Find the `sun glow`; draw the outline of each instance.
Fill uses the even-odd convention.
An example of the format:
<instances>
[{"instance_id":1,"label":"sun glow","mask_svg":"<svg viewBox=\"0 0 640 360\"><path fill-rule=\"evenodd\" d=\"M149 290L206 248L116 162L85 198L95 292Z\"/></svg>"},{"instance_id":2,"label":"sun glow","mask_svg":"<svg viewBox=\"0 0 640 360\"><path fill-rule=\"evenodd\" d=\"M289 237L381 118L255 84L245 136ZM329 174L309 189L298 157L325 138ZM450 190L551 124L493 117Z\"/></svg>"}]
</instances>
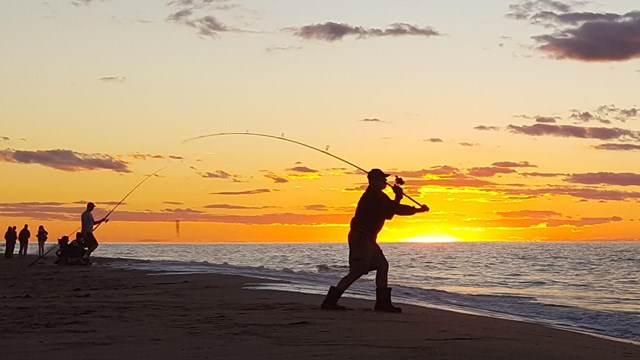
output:
<instances>
[{"instance_id":1,"label":"sun glow","mask_svg":"<svg viewBox=\"0 0 640 360\"><path fill-rule=\"evenodd\" d=\"M440 236L421 236L405 239L401 242L422 243L443 243L460 242L460 239L449 235L444 235Z\"/></svg>"}]
</instances>

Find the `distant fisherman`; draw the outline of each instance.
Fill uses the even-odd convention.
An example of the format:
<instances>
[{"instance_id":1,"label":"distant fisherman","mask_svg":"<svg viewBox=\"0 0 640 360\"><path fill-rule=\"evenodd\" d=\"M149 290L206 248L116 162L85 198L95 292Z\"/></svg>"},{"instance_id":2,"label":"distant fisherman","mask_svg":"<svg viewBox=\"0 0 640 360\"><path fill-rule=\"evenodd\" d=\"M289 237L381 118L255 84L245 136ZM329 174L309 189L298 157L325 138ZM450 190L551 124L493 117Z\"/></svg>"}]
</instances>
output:
<instances>
[{"instance_id":1,"label":"distant fisherman","mask_svg":"<svg viewBox=\"0 0 640 360\"><path fill-rule=\"evenodd\" d=\"M344 310L345 307L337 304L344 291L356 280L370 271L376 270L376 301L374 310L385 312L401 312L401 308L394 306L391 301L391 288L388 288L388 271L389 265L380 247L376 242L378 234L386 221L392 219L394 215L412 215L430 210L426 205L422 205L418 208L406 205L400 204L403 194L402 188L396 184L392 188L396 198L392 201L383 191L387 185L386 177L390 176L379 169L373 169L367 173L369 185L358 203L355 214L351 221L348 237L349 249L349 273L340 280L336 287L331 286L321 306L322 309L335 310Z\"/></svg>"},{"instance_id":2,"label":"distant fisherman","mask_svg":"<svg viewBox=\"0 0 640 360\"><path fill-rule=\"evenodd\" d=\"M100 223L109 221L106 217L99 220L100 221L95 221L92 212L96 205L92 202L89 202L86 209L83 213L81 217L82 227L82 231L81 229L83 240L85 245L88 249L84 256L84 260L88 262L90 255L98 246L97 240L93 234L94 225L100 224Z\"/></svg>"}]
</instances>

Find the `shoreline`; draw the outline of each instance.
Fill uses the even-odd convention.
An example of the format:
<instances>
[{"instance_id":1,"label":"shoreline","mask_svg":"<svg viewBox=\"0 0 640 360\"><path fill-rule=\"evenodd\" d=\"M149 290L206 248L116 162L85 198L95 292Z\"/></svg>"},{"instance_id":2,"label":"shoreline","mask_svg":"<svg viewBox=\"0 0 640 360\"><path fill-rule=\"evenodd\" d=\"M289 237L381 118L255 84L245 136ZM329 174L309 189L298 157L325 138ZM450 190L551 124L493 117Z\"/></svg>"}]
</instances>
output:
<instances>
[{"instance_id":1,"label":"shoreline","mask_svg":"<svg viewBox=\"0 0 640 360\"><path fill-rule=\"evenodd\" d=\"M36 257L30 256L25 259L0 260L0 285L4 290L0 296L2 306L0 328L3 335L0 344L5 343L3 358L20 360L37 358L60 359L73 357L102 359L129 358L143 359L208 358L250 359L258 356L262 359L311 358L364 358L503 359L623 359L640 358L640 346L631 342L521 321L509 320L404 304L402 315L372 312L373 301L345 297L341 302L352 309L344 312L319 310L322 295L243 288L246 284L270 282L262 279L220 274L184 274L172 275L136 270L122 270L112 265L119 263L148 261L95 257L93 266L60 266L53 264L55 257L48 256L43 262L27 267Z\"/></svg>"}]
</instances>

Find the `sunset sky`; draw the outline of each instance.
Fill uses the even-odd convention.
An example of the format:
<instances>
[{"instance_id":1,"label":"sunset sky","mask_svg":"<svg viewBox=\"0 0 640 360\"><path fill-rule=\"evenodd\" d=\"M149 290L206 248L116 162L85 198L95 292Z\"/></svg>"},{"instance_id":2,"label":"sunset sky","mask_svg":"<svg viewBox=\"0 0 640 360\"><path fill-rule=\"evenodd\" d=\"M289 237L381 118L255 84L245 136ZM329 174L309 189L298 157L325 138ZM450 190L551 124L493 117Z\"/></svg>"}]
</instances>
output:
<instances>
[{"instance_id":1,"label":"sunset sky","mask_svg":"<svg viewBox=\"0 0 640 360\"><path fill-rule=\"evenodd\" d=\"M184 142L198 136L223 132L255 132L296 140L327 151L365 169L378 167L405 180L404 191L431 208L431 212L388 220L379 241L488 240L640 240L640 5L638 1L368 0L275 0L59 0L37 1L9 0L0 2L0 178L0 226L29 224L34 232L41 223L54 239L74 232L87 201L96 202L95 218L101 217L148 175L162 168L126 199L95 234L102 241L346 241L348 224L367 179L362 172L327 155L284 141L254 136L219 136Z\"/></svg>"}]
</instances>

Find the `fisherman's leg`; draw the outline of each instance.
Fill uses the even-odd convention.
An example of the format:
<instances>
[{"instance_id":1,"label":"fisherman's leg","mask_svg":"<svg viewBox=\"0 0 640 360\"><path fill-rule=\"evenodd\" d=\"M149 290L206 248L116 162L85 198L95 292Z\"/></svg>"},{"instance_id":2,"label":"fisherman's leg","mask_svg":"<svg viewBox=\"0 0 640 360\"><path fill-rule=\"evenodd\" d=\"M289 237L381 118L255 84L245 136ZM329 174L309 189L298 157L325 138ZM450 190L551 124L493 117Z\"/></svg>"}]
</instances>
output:
<instances>
[{"instance_id":1,"label":"fisherman's leg","mask_svg":"<svg viewBox=\"0 0 640 360\"><path fill-rule=\"evenodd\" d=\"M376 302L373 310L377 311L398 313L402 312L401 308L394 306L391 301L391 288L388 287L388 274L389 264L381 251L380 256L376 258L377 269L376 276Z\"/></svg>"},{"instance_id":2,"label":"fisherman's leg","mask_svg":"<svg viewBox=\"0 0 640 360\"><path fill-rule=\"evenodd\" d=\"M362 273L350 272L342 278L335 287L339 289L343 292L351 286L353 282L354 282L362 276Z\"/></svg>"},{"instance_id":3,"label":"fisherman's leg","mask_svg":"<svg viewBox=\"0 0 640 360\"><path fill-rule=\"evenodd\" d=\"M345 307L337 304L338 301L346 289L356 280L361 276L361 273L350 272L342 278L339 282L337 286L331 286L328 291L326 297L321 305L321 309L330 310L345 310Z\"/></svg>"},{"instance_id":4,"label":"fisherman's leg","mask_svg":"<svg viewBox=\"0 0 640 360\"><path fill-rule=\"evenodd\" d=\"M375 280L377 289L378 288L386 288L388 285L388 275L389 265L386 259L384 259L384 261L380 263L378 268L377 269L376 274L376 278Z\"/></svg>"},{"instance_id":5,"label":"fisherman's leg","mask_svg":"<svg viewBox=\"0 0 640 360\"><path fill-rule=\"evenodd\" d=\"M89 258L91 254L98 246L97 242L89 247L88 248L86 253L85 254L85 258Z\"/></svg>"},{"instance_id":6,"label":"fisherman's leg","mask_svg":"<svg viewBox=\"0 0 640 360\"><path fill-rule=\"evenodd\" d=\"M375 249L373 252L371 262L371 267L376 270L376 278L375 280L377 288L386 288L388 285L388 276L389 264L387 260L379 246L375 243Z\"/></svg>"},{"instance_id":7,"label":"fisherman's leg","mask_svg":"<svg viewBox=\"0 0 640 360\"><path fill-rule=\"evenodd\" d=\"M98 243L96 237L91 233L84 235L84 241L88 248L84 256L85 259L88 259L93 251L98 247Z\"/></svg>"}]
</instances>

